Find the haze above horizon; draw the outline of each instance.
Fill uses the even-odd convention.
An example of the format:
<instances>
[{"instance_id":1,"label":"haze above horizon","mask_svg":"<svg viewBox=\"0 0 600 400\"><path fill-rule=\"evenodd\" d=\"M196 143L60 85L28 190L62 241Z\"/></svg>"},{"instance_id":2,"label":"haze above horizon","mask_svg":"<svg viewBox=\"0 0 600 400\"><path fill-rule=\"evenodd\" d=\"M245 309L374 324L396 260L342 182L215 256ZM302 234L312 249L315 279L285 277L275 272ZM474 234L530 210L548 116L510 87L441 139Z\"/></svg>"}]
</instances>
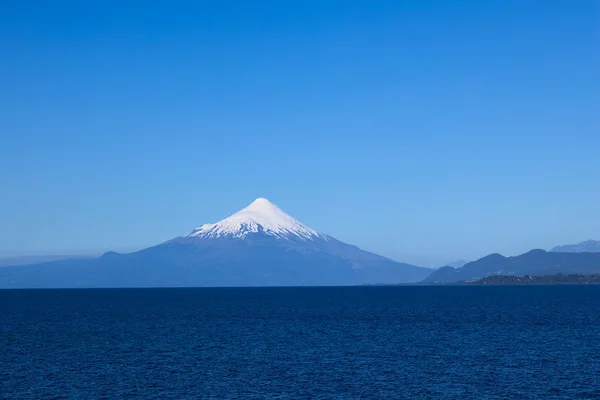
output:
<instances>
[{"instance_id":1,"label":"haze above horizon","mask_svg":"<svg viewBox=\"0 0 600 400\"><path fill-rule=\"evenodd\" d=\"M143 248L187 233L197 226L226 218L259 197L266 197L292 216L317 231L396 260L425 265L456 259L474 259L490 253L513 255L530 250L600 238L600 156L600 3L595 1L495 2L400 1L112 2L97 4L86 2L15 2L0 5L0 86L0 183L0 254L72 253Z\"/></svg>"}]
</instances>

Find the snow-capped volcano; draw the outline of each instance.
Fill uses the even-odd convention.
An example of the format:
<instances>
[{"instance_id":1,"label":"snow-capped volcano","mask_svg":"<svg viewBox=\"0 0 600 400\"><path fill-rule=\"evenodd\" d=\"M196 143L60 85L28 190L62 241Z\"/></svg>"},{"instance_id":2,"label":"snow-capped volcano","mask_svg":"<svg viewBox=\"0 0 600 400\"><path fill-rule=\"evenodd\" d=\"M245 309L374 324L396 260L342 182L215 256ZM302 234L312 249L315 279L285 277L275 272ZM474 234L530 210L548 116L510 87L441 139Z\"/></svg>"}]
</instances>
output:
<instances>
[{"instance_id":1,"label":"snow-capped volcano","mask_svg":"<svg viewBox=\"0 0 600 400\"><path fill-rule=\"evenodd\" d=\"M243 238L252 233L261 233L281 239L289 239L312 240L319 238L327 240L326 236L321 234L296 220L265 198L258 198L248 206L227 218L213 224L205 224L195 229L184 237L204 238L208 239L221 238Z\"/></svg>"},{"instance_id":2,"label":"snow-capped volcano","mask_svg":"<svg viewBox=\"0 0 600 400\"><path fill-rule=\"evenodd\" d=\"M387 283L407 283L421 281L431 274L430 269L399 263L320 233L301 223L264 198L259 198L238 212L216 223L202 225L188 234L136 252L124 254L109 252L96 259L68 260L24 266L9 266L0 268L0 288L51 287L151 287L208 286L256 286L345 285Z\"/></svg>"}]
</instances>

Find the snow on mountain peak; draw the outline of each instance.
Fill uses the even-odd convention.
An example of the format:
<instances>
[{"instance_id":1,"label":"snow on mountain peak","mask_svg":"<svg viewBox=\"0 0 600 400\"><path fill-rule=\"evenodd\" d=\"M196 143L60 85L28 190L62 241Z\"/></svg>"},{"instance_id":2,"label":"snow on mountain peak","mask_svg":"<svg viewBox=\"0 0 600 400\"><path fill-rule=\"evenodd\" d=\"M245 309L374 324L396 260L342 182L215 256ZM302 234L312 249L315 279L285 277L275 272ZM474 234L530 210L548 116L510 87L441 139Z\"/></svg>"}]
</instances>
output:
<instances>
[{"instance_id":1,"label":"snow on mountain peak","mask_svg":"<svg viewBox=\"0 0 600 400\"><path fill-rule=\"evenodd\" d=\"M218 238L223 237L238 238L242 238L249 234L259 232L282 239L291 239L312 240L316 238L326 238L325 236L299 222L287 214L278 207L265 198L257 198L254 202L231 216L214 224L205 224L197 228L185 237L208 238Z\"/></svg>"}]
</instances>

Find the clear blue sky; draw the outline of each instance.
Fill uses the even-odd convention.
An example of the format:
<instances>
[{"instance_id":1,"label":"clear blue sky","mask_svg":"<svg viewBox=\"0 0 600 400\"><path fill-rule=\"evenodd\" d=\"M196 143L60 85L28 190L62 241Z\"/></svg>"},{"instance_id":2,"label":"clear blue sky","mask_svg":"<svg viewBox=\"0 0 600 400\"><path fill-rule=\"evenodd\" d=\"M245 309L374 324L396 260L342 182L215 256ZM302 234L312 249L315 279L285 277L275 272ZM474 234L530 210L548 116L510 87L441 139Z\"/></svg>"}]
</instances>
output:
<instances>
[{"instance_id":1,"label":"clear blue sky","mask_svg":"<svg viewBox=\"0 0 600 400\"><path fill-rule=\"evenodd\" d=\"M155 244L230 215L257 197L266 197L309 226L358 246L404 261L434 263L456 258L475 258L494 251L509 255L600 236L600 2L594 0L564 1L325 1L23 1L3 1L0 6L0 254L60 253L135 249Z\"/></svg>"}]
</instances>

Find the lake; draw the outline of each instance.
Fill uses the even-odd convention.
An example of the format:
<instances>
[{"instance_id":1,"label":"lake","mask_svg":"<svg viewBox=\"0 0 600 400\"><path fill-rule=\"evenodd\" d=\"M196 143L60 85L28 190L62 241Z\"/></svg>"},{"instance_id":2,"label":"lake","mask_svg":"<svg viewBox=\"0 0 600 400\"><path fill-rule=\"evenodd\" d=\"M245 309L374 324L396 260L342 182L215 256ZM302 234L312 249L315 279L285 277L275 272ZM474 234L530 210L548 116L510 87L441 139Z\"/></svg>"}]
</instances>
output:
<instances>
[{"instance_id":1,"label":"lake","mask_svg":"<svg viewBox=\"0 0 600 400\"><path fill-rule=\"evenodd\" d=\"M403 286L391 287L172 289L0 290L0 398L13 399L66 398L120 398L169 399L197 398L358 399L422 399L513 398L566 399L600 398L600 286Z\"/></svg>"}]
</instances>

